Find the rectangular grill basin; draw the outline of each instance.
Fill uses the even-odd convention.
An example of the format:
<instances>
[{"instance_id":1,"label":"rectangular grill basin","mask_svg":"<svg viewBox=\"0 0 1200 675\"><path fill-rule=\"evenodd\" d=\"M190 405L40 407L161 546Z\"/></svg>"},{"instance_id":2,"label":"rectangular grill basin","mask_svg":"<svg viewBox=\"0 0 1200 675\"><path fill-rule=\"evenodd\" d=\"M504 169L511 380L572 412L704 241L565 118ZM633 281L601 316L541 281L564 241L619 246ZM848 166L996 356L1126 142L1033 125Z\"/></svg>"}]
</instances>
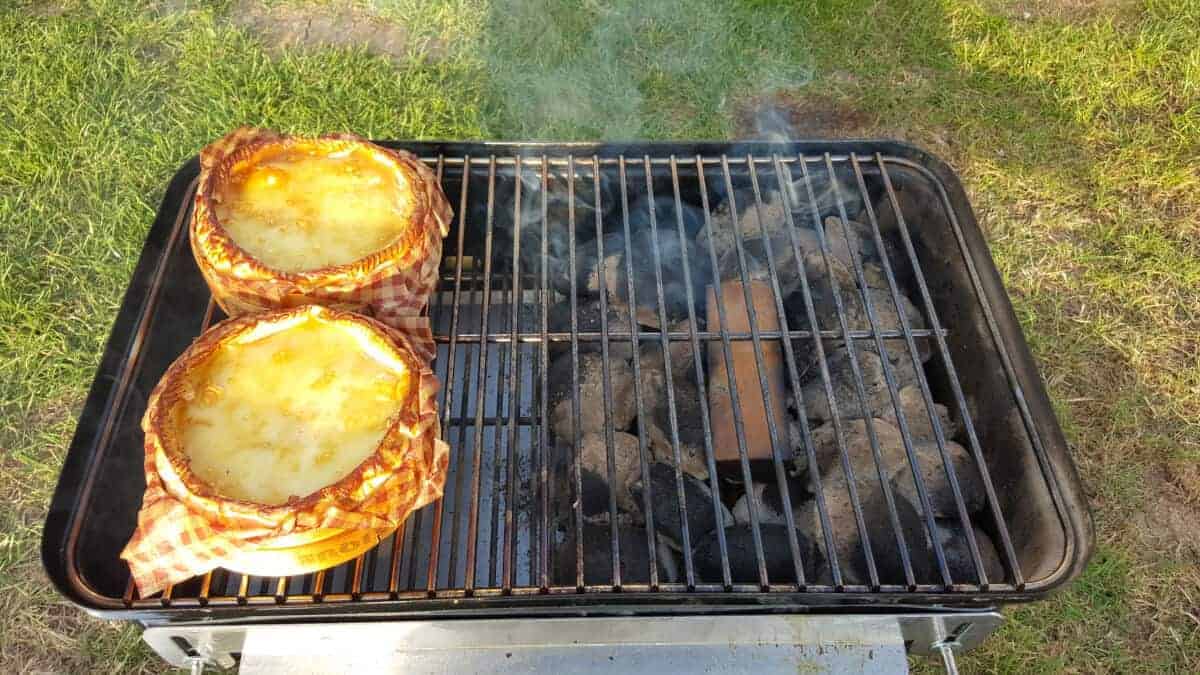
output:
<instances>
[{"instance_id":1,"label":"rectangular grill basin","mask_svg":"<svg viewBox=\"0 0 1200 675\"><path fill-rule=\"evenodd\" d=\"M974 216L951 169L920 150L892 142L796 142L790 143L604 145L403 143L434 167L457 214L444 248L441 282L428 310L436 333L443 433L452 451L445 497L412 516L396 534L356 560L313 575L260 579L218 570L148 598L138 597L118 555L134 526L143 486L140 420L147 396L168 365L203 329L221 318L192 260L185 235L198 165L191 160L172 179L131 282L69 451L45 528L43 556L50 577L66 596L95 614L157 622L209 619L294 620L318 616L426 616L779 610L832 611L849 606L935 605L967 607L1036 599L1080 573L1092 548L1091 521L1062 434ZM754 433L765 433L767 456L753 458ZM797 509L768 508L783 493ZM861 421L863 409L890 422ZM715 410L727 404L730 429Z\"/></svg>"}]
</instances>

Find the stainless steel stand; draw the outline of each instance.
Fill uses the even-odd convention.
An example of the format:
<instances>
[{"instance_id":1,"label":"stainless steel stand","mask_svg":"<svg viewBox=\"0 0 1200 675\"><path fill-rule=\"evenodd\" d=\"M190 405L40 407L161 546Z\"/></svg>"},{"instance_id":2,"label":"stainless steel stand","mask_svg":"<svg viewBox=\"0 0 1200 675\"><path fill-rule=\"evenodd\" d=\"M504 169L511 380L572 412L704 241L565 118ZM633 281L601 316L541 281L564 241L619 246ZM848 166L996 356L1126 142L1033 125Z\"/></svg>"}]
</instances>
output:
<instances>
[{"instance_id":1,"label":"stainless steel stand","mask_svg":"<svg viewBox=\"0 0 1200 675\"><path fill-rule=\"evenodd\" d=\"M362 622L273 625L177 625L147 628L145 641L175 667L211 664L228 668L238 664L244 673L412 672L453 673L493 672L500 669L545 672L746 672L838 672L891 673L907 671L906 653L941 654L950 672L954 672L953 652L972 648L998 627L1003 618L994 610L975 613L880 615L728 615L705 617L618 617Z\"/></svg>"}]
</instances>

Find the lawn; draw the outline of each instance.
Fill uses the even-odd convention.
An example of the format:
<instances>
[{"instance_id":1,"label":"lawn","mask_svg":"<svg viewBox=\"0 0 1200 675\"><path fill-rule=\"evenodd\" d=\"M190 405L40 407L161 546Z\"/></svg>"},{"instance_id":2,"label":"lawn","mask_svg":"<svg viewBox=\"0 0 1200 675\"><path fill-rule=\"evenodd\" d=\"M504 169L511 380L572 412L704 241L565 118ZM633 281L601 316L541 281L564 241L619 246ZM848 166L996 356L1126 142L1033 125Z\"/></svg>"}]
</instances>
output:
<instances>
[{"instance_id":1,"label":"lawn","mask_svg":"<svg viewBox=\"0 0 1200 675\"><path fill-rule=\"evenodd\" d=\"M159 671L165 666L141 644L135 628L92 620L58 598L39 570L40 527L68 440L140 246L169 175L207 141L244 122L296 132L347 130L376 138L671 139L746 137L774 134L897 137L921 145L948 160L963 177L1063 424L1095 514L1099 549L1082 579L1047 602L1007 609L1004 629L959 663L973 671L1200 672L1200 116L1200 3L1195 0L992 0L692 3L681 0L594 2L288 2L8 2L0 8L0 455L0 671ZM758 125L764 105L777 108L792 127Z\"/></svg>"}]
</instances>

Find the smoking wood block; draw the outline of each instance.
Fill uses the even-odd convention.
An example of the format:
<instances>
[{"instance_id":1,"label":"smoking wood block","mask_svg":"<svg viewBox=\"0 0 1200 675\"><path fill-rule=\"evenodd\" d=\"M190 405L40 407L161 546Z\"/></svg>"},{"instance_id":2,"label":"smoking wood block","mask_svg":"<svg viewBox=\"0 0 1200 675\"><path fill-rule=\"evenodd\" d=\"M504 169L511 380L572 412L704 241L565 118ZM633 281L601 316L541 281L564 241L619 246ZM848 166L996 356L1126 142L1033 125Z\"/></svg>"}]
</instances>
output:
<instances>
[{"instance_id":1,"label":"smoking wood block","mask_svg":"<svg viewBox=\"0 0 1200 675\"><path fill-rule=\"evenodd\" d=\"M784 371L780 342L776 339L763 339L761 343L764 368L768 385L769 401L764 400L753 344L751 340L735 340L731 342L731 362L745 436L748 460L770 460L772 456L772 441L767 419L767 403L771 406L777 433L786 434L785 388ZM738 461L739 455L729 372L723 351L723 341L716 340L708 342L709 383L709 401L714 453L716 461ZM719 288L726 315L726 327L730 333L750 333L751 322L742 282L726 281ZM765 282L753 281L748 285L759 331L778 330L780 326L771 289ZM710 331L718 331L720 326L715 288L710 286L707 292L707 326Z\"/></svg>"}]
</instances>

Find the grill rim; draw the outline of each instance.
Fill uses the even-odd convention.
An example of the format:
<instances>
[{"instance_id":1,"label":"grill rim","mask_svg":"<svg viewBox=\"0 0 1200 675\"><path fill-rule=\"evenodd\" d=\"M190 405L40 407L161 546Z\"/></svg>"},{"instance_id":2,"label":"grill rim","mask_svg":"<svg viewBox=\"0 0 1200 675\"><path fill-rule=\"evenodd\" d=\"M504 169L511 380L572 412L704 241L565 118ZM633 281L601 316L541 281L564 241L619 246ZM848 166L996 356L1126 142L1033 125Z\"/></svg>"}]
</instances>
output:
<instances>
[{"instance_id":1,"label":"grill rim","mask_svg":"<svg viewBox=\"0 0 1200 675\"><path fill-rule=\"evenodd\" d=\"M805 154L809 158L827 153L834 159L869 158L878 154L897 160L924 175L940 193L990 331L1014 390L1010 391L1034 424L1029 435L1040 468L1064 528L1065 556L1055 571L1018 589L978 592L923 592L921 587L858 591L856 586L839 592L686 592L675 596L668 592L641 593L634 584L619 592L589 593L556 602L562 611L595 613L637 602L675 601L701 612L748 600L798 612L830 603L834 607L928 607L924 603L969 606L1039 599L1080 574L1094 548L1094 530L1082 485L1029 349L959 179L945 162L914 146L890 140L794 140L790 141L613 143L495 142L474 143L377 141L384 146L409 148L424 157L438 157L438 175L445 165L477 162L490 156L491 171L499 164L532 162L545 155L574 156L571 166L595 156L606 163L629 157L706 157L705 163L739 163L738 157ZM120 411L113 408L129 375L128 359L148 336L150 322L143 320L167 271L166 259L176 242L199 168L197 157L185 163L171 179L121 305L60 474L43 532L42 557L48 576L62 594L88 611L107 617L140 619L233 616L241 611L280 610L278 615L330 613L411 615L415 612L437 612L436 603L450 604L463 593L424 593L432 608L417 610L409 593L391 594L392 601L344 604L331 595L323 602L258 605L251 603L227 606L216 603L189 608L183 600L160 609L132 608L89 587L74 563L81 516L78 505L95 478L99 454ZM476 595L472 600L483 611L518 611L528 590L519 588L509 595ZM316 575L313 592L320 593L324 574ZM556 592L533 595L554 600ZM556 613L555 606L534 611Z\"/></svg>"}]
</instances>

